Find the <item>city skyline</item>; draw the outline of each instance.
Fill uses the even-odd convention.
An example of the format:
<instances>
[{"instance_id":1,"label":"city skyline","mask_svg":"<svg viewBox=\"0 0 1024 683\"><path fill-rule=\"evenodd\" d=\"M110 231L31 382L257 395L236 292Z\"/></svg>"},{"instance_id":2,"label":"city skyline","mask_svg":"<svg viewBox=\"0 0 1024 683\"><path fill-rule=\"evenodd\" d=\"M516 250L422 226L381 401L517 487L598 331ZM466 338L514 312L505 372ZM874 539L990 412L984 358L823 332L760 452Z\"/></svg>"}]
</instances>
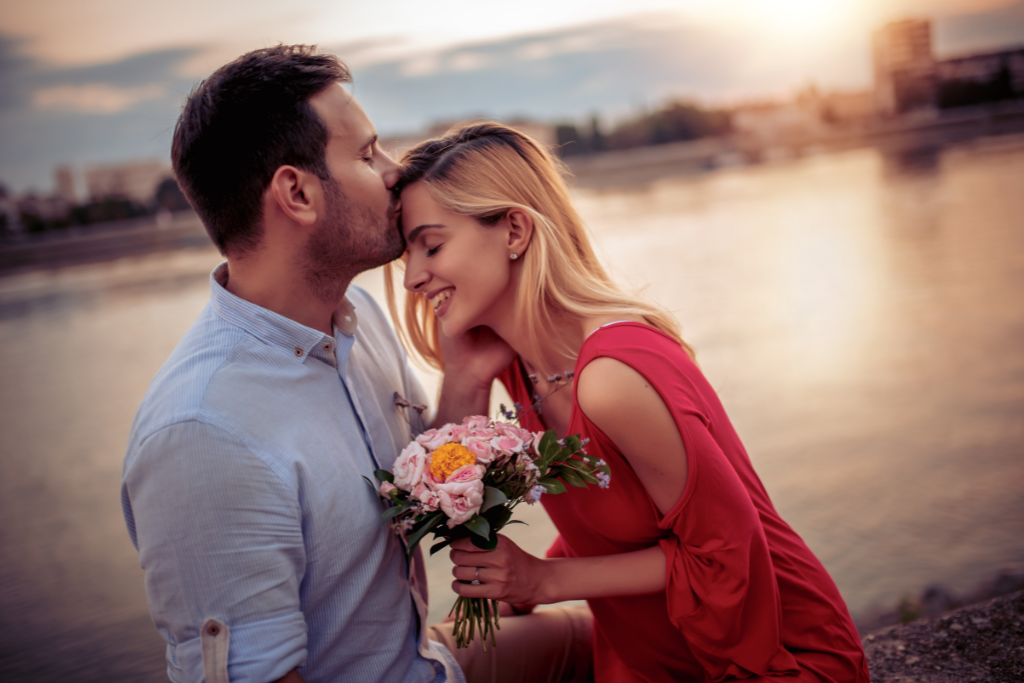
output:
<instances>
[{"instance_id":1,"label":"city skyline","mask_svg":"<svg viewBox=\"0 0 1024 683\"><path fill-rule=\"evenodd\" d=\"M710 10L713 5L738 13L743 0L718 3L645 1L635 6L647 13L623 15L621 2L599 2L588 16L573 2L529 31L521 12L504 24L504 34L484 21L477 33L433 32L436 20L422 17L424 38L414 40L400 21L386 27L396 33L372 35L363 27L373 17L354 10L354 33L334 38L323 28L308 31L309 39L347 60L355 75L355 92L384 136L416 130L438 120L478 115L506 118L521 116L545 120L578 120L594 112L611 119L681 96L716 105L787 96L811 82L827 89L862 89L871 85L870 33L884 13L868 11L872 2L838 2L835 16L816 15L803 0L784 1L801 19L784 27L755 28L756 14L730 22ZM233 34L237 39L212 48L208 28L187 45L171 30L153 30L146 50L144 36L99 50L103 32L60 51L25 18L4 9L0 29L0 181L17 193L30 188L49 192L57 164L96 165L130 159L165 158L181 100L197 80L235 53L260 45L301 40L301 22L286 23L280 31L255 39L260 12ZM935 49L942 56L1024 43L1024 2L903 1L889 4L888 12L925 13L930 7L935 23ZM121 0L106 0L97 15L118 7ZM844 30L834 33L836 16L845 19ZM569 22L570 9L589 21ZM450 3L455 12L468 10L461 1ZM302 5L307 13L318 11L316 2ZM63 16L52 34L75 17ZM335 16L321 6L325 20ZM668 12L669 5L688 10Z\"/></svg>"}]
</instances>

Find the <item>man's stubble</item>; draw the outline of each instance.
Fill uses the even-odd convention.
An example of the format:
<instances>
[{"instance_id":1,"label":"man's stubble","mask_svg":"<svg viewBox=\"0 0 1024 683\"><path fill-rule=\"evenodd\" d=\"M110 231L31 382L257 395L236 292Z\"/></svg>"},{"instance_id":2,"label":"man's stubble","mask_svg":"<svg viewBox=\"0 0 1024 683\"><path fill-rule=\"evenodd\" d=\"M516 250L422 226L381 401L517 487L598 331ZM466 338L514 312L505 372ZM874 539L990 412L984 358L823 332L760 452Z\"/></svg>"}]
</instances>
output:
<instances>
[{"instance_id":1,"label":"man's stubble","mask_svg":"<svg viewBox=\"0 0 1024 683\"><path fill-rule=\"evenodd\" d=\"M325 197L325 220L307 242L301 263L307 284L316 297L327 302L339 302L352 278L361 273L385 264L401 256L405 248L404 241L397 227L396 214L397 202L392 196L385 214L380 214L364 205L355 206L341 187L330 178L323 182Z\"/></svg>"}]
</instances>

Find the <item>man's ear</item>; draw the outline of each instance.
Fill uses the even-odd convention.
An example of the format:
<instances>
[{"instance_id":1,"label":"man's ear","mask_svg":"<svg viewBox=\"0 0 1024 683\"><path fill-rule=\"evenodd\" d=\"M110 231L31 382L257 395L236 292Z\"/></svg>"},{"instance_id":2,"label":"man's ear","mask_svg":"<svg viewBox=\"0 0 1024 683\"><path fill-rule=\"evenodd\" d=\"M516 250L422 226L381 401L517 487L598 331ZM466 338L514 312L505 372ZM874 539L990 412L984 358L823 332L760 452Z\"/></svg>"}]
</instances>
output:
<instances>
[{"instance_id":1,"label":"man's ear","mask_svg":"<svg viewBox=\"0 0 1024 683\"><path fill-rule=\"evenodd\" d=\"M270 183L271 195L281 212L304 227L311 227L317 222L319 208L323 206L320 182L316 175L289 165L285 165L278 168L274 174Z\"/></svg>"},{"instance_id":2,"label":"man's ear","mask_svg":"<svg viewBox=\"0 0 1024 683\"><path fill-rule=\"evenodd\" d=\"M505 219L508 231L508 246L510 254L515 253L518 259L526 251L531 241L534 225L532 216L522 209L512 208L507 213Z\"/></svg>"}]
</instances>

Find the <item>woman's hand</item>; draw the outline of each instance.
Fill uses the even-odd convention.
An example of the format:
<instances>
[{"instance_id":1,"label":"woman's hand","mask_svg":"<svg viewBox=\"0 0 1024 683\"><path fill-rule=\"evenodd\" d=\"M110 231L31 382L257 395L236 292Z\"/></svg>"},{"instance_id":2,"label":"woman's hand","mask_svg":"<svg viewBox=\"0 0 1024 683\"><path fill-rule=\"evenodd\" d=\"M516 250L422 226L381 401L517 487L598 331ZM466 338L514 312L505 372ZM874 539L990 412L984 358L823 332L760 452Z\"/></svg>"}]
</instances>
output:
<instances>
[{"instance_id":1,"label":"woman's hand","mask_svg":"<svg viewBox=\"0 0 1024 683\"><path fill-rule=\"evenodd\" d=\"M489 386L496 376L512 362L515 354L510 346L487 326L478 326L456 337L448 337L438 328L439 344L445 360L445 374L457 373L469 380Z\"/></svg>"},{"instance_id":2,"label":"woman's hand","mask_svg":"<svg viewBox=\"0 0 1024 683\"><path fill-rule=\"evenodd\" d=\"M480 326L454 338L446 337L439 329L439 342L446 363L434 426L460 422L468 415L487 415L492 382L499 373L510 365L515 355L511 347L488 327Z\"/></svg>"},{"instance_id":3,"label":"woman's hand","mask_svg":"<svg viewBox=\"0 0 1024 683\"><path fill-rule=\"evenodd\" d=\"M468 538L453 542L450 557L454 564L453 575L457 580L452 583L453 591L463 597L496 599L515 604L533 605L547 602L543 589L544 567L545 560L532 556L521 549L511 540L499 533L497 549L490 551L480 550ZM475 579L479 579L480 585L470 584Z\"/></svg>"}]
</instances>

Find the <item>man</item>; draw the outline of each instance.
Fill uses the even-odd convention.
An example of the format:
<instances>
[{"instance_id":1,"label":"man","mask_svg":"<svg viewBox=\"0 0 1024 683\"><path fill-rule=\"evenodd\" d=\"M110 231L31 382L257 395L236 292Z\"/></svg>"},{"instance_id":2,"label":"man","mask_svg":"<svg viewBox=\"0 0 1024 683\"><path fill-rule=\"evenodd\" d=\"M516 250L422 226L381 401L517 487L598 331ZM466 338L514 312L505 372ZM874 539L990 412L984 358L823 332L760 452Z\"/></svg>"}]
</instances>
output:
<instances>
[{"instance_id":1,"label":"man","mask_svg":"<svg viewBox=\"0 0 1024 683\"><path fill-rule=\"evenodd\" d=\"M308 46L280 46L252 52L216 71L189 96L175 131L171 154L178 181L226 260L211 276L211 301L153 381L133 424L123 471L122 504L131 539L139 551L153 620L167 642L168 675L174 681L404 681L418 683L463 680L450 651L425 637L422 569L408 567L400 541L380 523L381 503L362 478L387 467L423 424L418 413L397 403L424 403L399 343L372 298L349 283L356 274L397 258L403 251L391 189L399 169L378 147L375 130L358 103L340 84L351 80L343 63ZM454 346L436 418L439 424L486 411L491 376L510 359L500 351L460 363ZM587 625L577 621L554 627L573 643L585 640Z\"/></svg>"}]
</instances>

